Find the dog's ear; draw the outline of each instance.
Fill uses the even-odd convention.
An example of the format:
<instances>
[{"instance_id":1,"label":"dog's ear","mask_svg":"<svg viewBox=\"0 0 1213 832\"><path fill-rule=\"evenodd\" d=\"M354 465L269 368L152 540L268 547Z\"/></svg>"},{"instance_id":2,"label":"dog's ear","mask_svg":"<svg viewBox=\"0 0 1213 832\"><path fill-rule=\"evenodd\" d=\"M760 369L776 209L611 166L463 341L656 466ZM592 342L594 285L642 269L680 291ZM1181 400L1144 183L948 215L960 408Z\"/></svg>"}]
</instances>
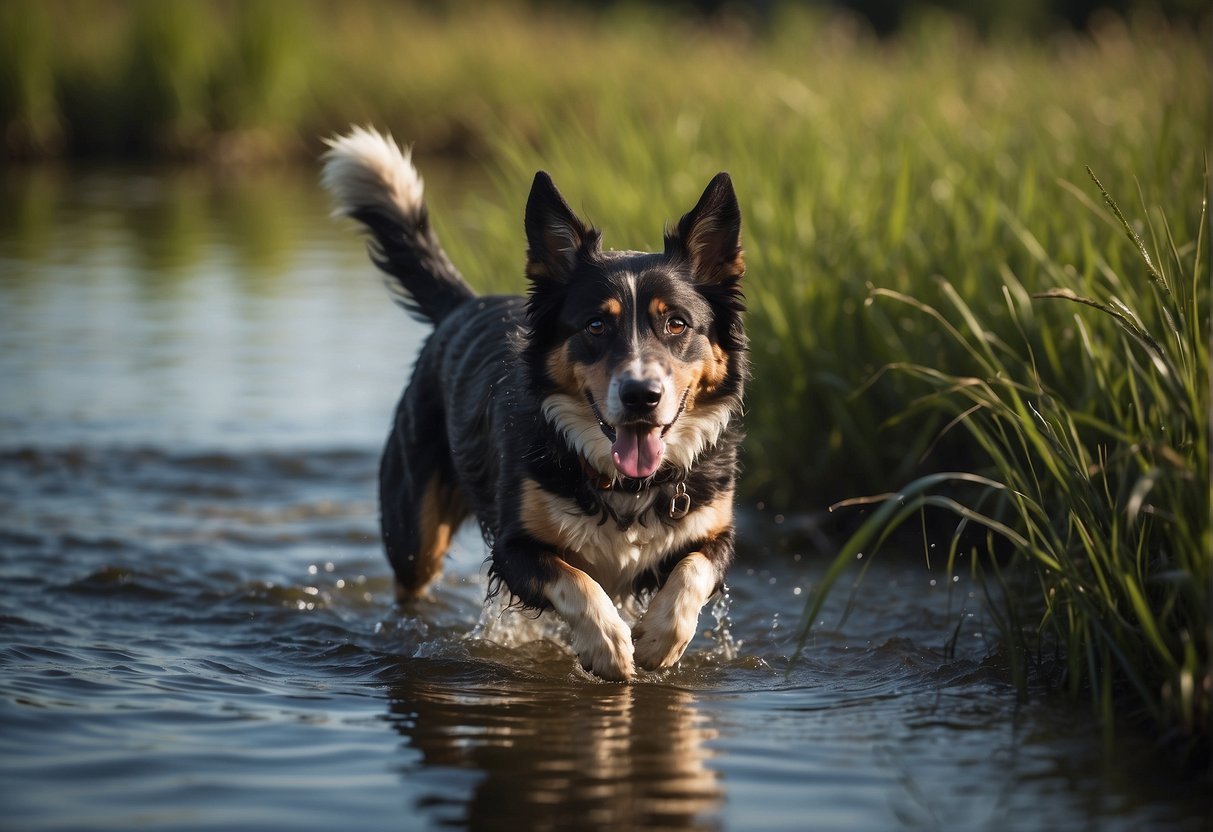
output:
<instances>
[{"instance_id":1,"label":"dog's ear","mask_svg":"<svg viewBox=\"0 0 1213 832\"><path fill-rule=\"evenodd\" d=\"M690 262L694 278L698 283L717 284L739 280L744 274L745 268L740 239L741 214L730 176L722 171L711 180L695 207L681 218L675 231L666 233L666 254L684 257Z\"/></svg>"},{"instance_id":2,"label":"dog's ear","mask_svg":"<svg viewBox=\"0 0 1213 832\"><path fill-rule=\"evenodd\" d=\"M590 254L597 250L601 233L582 222L574 213L557 189L550 176L545 171L538 171L535 176L525 210L525 228L528 245L526 273L533 281L554 280L563 281L573 269L579 256Z\"/></svg>"}]
</instances>

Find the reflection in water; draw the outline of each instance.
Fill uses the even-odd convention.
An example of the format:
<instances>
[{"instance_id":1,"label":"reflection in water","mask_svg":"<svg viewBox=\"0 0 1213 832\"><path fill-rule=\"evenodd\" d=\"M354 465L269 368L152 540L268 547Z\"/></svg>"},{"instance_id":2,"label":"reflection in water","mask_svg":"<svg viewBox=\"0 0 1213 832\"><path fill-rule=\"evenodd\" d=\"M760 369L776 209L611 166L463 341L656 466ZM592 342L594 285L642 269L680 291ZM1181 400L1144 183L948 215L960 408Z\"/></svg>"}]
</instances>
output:
<instances>
[{"instance_id":1,"label":"reflection in water","mask_svg":"<svg viewBox=\"0 0 1213 832\"><path fill-rule=\"evenodd\" d=\"M255 295L263 284L279 278L285 291L294 288L292 273L320 243L333 243L325 248L361 272L371 274L360 247L351 244L349 229L331 221L327 200L319 190L311 168L243 167L218 172L201 167L101 168L79 174L57 166L6 168L0 179L0 258L15 254L18 267L37 261L85 259L118 251L129 255L129 268L143 279L160 282L189 278L193 269L219 267L248 282ZM483 172L427 159L427 183L454 193L475 194L489 188ZM6 280L36 272L31 268L17 268Z\"/></svg>"},{"instance_id":2,"label":"reflection in water","mask_svg":"<svg viewBox=\"0 0 1213 832\"><path fill-rule=\"evenodd\" d=\"M409 781L433 768L470 769L481 775L470 797L448 807L453 815L442 820L478 828L522 828L713 829L724 792L718 774L706 766L712 753L705 745L718 734L706 722L690 692L657 685L529 685L513 679L459 686L446 677L434 682L417 678L418 662L401 664L399 676L390 687L390 721L422 758L402 772ZM428 812L435 812L445 801L440 784L419 799Z\"/></svg>"}]
</instances>

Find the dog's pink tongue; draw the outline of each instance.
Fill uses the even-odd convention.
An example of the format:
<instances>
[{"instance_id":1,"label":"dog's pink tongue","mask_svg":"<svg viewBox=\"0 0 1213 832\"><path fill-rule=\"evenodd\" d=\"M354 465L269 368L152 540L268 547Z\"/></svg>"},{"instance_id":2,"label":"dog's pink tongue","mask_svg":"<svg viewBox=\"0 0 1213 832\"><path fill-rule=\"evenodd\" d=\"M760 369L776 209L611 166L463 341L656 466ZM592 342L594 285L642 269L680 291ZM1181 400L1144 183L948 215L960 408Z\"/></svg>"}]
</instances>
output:
<instances>
[{"instance_id":1,"label":"dog's pink tongue","mask_svg":"<svg viewBox=\"0 0 1213 832\"><path fill-rule=\"evenodd\" d=\"M661 428L657 426L650 428L642 426L621 426L616 427L616 440L612 446L613 459L618 470L626 477L642 479L650 476L658 469L664 450L664 444L660 436Z\"/></svg>"}]
</instances>

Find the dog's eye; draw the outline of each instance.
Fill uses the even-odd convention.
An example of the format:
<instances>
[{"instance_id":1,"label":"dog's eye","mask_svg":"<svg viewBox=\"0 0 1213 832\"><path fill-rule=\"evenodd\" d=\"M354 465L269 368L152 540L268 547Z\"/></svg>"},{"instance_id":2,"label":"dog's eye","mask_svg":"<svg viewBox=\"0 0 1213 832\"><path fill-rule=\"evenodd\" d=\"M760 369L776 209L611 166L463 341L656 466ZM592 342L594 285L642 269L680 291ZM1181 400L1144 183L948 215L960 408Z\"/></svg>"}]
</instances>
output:
<instances>
[{"instance_id":1,"label":"dog's eye","mask_svg":"<svg viewBox=\"0 0 1213 832\"><path fill-rule=\"evenodd\" d=\"M685 332L688 326L687 322L683 319L678 317L670 317L666 323L666 332L672 335L680 335Z\"/></svg>"},{"instance_id":2,"label":"dog's eye","mask_svg":"<svg viewBox=\"0 0 1213 832\"><path fill-rule=\"evenodd\" d=\"M588 321L584 329L591 335L597 336L604 334L606 327L602 318L593 318Z\"/></svg>"}]
</instances>

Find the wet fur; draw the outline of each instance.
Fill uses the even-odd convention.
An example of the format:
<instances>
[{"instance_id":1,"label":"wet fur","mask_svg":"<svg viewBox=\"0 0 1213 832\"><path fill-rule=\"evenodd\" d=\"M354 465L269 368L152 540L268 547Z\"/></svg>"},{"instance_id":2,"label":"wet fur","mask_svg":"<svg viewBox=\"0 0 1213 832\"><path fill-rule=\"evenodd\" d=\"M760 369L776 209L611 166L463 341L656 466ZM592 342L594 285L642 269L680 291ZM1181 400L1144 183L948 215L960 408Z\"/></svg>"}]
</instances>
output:
<instances>
[{"instance_id":1,"label":"wet fur","mask_svg":"<svg viewBox=\"0 0 1213 832\"><path fill-rule=\"evenodd\" d=\"M728 176L717 175L693 210L666 234L662 253L604 251L600 233L575 216L545 173L537 173L526 208L528 296L475 296L443 252L428 222L421 182L406 153L375 131L359 129L330 142L322 182L337 200L337 213L354 218L369 232L372 260L386 273L397 300L434 326L400 402L382 458L380 484L382 535L401 601L419 594L438 573L452 532L467 516L475 516L491 549L490 592L506 591L517 604L540 611L554 609L570 626L573 648L586 668L607 679L630 679L635 667L658 668L676 663L694 634L701 606L720 588L733 555L733 500L743 391L748 372L741 291L740 214ZM641 375L661 395L651 418L635 431L660 431L666 447L658 469L646 480L624 478L613 461L611 427L601 426L591 401L628 425L635 415L622 404L620 386ZM652 596L646 613L633 630L622 620L614 602L638 595ZM686 516L671 509L686 494ZM603 332L590 334L588 320L601 322Z\"/></svg>"}]
</instances>

